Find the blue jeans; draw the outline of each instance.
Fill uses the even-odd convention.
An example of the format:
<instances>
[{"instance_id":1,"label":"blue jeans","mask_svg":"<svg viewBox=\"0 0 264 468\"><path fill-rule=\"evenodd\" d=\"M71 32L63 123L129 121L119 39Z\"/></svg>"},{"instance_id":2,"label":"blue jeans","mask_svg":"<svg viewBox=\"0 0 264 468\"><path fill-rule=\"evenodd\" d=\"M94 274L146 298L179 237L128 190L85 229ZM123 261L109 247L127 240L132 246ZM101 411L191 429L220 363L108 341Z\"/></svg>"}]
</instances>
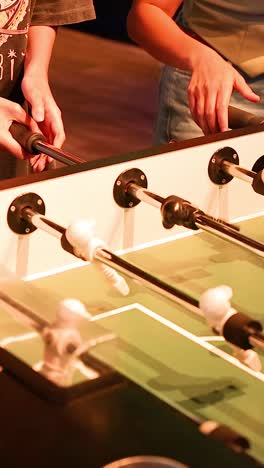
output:
<instances>
[{"instance_id":1,"label":"blue jeans","mask_svg":"<svg viewBox=\"0 0 264 468\"><path fill-rule=\"evenodd\" d=\"M155 135L155 144L167 143L171 140L179 141L197 137L203 135L202 131L193 120L189 108L187 91L191 75L189 71L180 70L169 66L164 66L161 76L159 95L159 107ZM235 106L258 116L264 117L264 74L254 79L246 79L253 91L261 97L261 103L253 103L245 99L238 93L234 92L230 100L231 105Z\"/></svg>"}]
</instances>

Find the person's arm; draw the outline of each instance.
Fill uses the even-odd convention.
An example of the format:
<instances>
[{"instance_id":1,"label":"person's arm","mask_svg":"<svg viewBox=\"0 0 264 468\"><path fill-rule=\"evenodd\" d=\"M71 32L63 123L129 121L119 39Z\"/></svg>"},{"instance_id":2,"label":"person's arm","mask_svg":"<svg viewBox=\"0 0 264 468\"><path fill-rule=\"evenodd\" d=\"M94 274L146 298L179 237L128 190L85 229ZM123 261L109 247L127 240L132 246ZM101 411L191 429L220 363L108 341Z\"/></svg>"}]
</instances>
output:
<instances>
[{"instance_id":1,"label":"person's arm","mask_svg":"<svg viewBox=\"0 0 264 468\"><path fill-rule=\"evenodd\" d=\"M22 89L24 96L30 107L32 117L48 140L52 144L58 147L61 147L65 139L64 129L60 111L52 95L49 84L48 75L48 70L54 43L56 36L56 28L47 26L31 26L29 30L27 50L25 59L24 70L24 77L22 83ZM42 156L41 158L37 157L30 159L33 164L34 170L42 170L44 169L48 159Z\"/></svg>"},{"instance_id":2,"label":"person's arm","mask_svg":"<svg viewBox=\"0 0 264 468\"><path fill-rule=\"evenodd\" d=\"M127 21L128 32L132 39L140 45L155 58L164 63L175 67L191 71L192 75L188 89L189 105L193 118L202 129L205 134L220 130L225 131L228 127L228 107L233 88L248 100L256 102L260 99L251 89L240 74L213 49L188 35L176 24L172 18L183 0L134 0Z\"/></svg>"}]
</instances>

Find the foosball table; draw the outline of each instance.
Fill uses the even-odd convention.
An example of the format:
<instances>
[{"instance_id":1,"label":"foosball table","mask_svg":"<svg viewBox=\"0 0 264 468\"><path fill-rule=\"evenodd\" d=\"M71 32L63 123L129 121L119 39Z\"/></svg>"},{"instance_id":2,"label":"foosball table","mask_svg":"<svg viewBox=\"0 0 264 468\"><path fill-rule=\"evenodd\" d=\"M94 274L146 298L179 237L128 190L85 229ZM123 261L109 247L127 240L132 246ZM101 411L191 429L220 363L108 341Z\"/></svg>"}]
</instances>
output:
<instances>
[{"instance_id":1,"label":"foosball table","mask_svg":"<svg viewBox=\"0 0 264 468\"><path fill-rule=\"evenodd\" d=\"M264 126L259 124L208 137L204 137L105 160L82 163L59 150L48 148L62 154L70 165L55 171L0 182L0 263L0 362L2 369L0 376L2 425L1 456L6 466L39 466L66 461L81 467L100 468L113 461L128 457L149 455L177 460L187 466L254 466L263 464L264 456L262 409L264 337L262 331L263 315L264 195ZM45 142L37 142L40 151L47 150Z\"/></svg>"}]
</instances>

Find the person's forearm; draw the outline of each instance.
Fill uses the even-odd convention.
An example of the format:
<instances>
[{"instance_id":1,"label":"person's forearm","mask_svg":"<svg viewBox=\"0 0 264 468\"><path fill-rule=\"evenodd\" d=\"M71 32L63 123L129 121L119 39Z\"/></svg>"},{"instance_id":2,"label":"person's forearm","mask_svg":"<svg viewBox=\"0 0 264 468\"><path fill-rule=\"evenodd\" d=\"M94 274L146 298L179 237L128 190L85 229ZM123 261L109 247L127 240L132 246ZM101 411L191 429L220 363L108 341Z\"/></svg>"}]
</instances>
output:
<instances>
[{"instance_id":1,"label":"person's forearm","mask_svg":"<svg viewBox=\"0 0 264 468\"><path fill-rule=\"evenodd\" d=\"M188 70L193 70L200 56L208 52L212 53L211 49L205 45L194 39L180 29L168 13L164 11L160 8L150 3L143 3L132 8L128 16L127 23L128 32L131 38L155 58L161 62L172 66Z\"/></svg>"},{"instance_id":2,"label":"person's forearm","mask_svg":"<svg viewBox=\"0 0 264 468\"><path fill-rule=\"evenodd\" d=\"M56 28L48 26L33 26L29 28L28 42L25 60L25 64L24 69L25 74L32 74L40 76L47 77L49 65L53 48L54 43L56 36Z\"/></svg>"}]
</instances>

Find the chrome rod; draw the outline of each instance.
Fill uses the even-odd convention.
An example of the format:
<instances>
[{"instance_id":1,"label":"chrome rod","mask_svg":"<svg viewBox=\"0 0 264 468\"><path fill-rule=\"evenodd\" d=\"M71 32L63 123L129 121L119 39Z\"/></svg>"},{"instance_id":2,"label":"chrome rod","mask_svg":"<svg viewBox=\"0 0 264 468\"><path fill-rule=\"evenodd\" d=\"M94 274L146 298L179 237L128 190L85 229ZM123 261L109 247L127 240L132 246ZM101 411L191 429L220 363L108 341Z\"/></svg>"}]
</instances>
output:
<instances>
[{"instance_id":1,"label":"chrome rod","mask_svg":"<svg viewBox=\"0 0 264 468\"><path fill-rule=\"evenodd\" d=\"M143 283L162 295L179 303L202 317L204 315L200 310L199 305L199 301L193 298L187 294L170 285L147 272L126 261L113 253L104 249L97 249L95 258L105 264L124 273L128 276ZM67 229L49 220L42 215L40 215L30 208L25 208L22 211L22 217L35 226L43 230L52 236L60 239Z\"/></svg>"},{"instance_id":2,"label":"chrome rod","mask_svg":"<svg viewBox=\"0 0 264 468\"><path fill-rule=\"evenodd\" d=\"M232 176L240 179L251 184L255 176L257 175L256 172L252 171L249 170L232 163L227 160L223 160L221 164L221 169L226 173Z\"/></svg>"},{"instance_id":3,"label":"chrome rod","mask_svg":"<svg viewBox=\"0 0 264 468\"><path fill-rule=\"evenodd\" d=\"M178 303L191 311L204 318L204 316L199 307L199 301L188 294L167 283L124 259L108 250L103 248L97 248L95 255L95 259L111 267L128 276L132 279L137 281L165 297Z\"/></svg>"},{"instance_id":4,"label":"chrome rod","mask_svg":"<svg viewBox=\"0 0 264 468\"><path fill-rule=\"evenodd\" d=\"M193 215L195 224L198 228L218 236L223 239L233 243L253 252L259 256L264 257L264 244L242 234L234 227L224 221L215 219L197 208L197 209ZM166 199L143 188L134 183L130 183L127 188L130 195L155 207L160 209L163 203ZM180 202L185 200L179 198Z\"/></svg>"},{"instance_id":5,"label":"chrome rod","mask_svg":"<svg viewBox=\"0 0 264 468\"><path fill-rule=\"evenodd\" d=\"M94 259L105 264L106 265L117 270L122 273L128 276L133 280L143 285L166 298L175 302L182 306L186 309L205 319L205 317L199 306L199 301L183 291L182 291L145 271L135 265L116 255L110 251L104 248L99 248L95 250ZM248 338L251 345L262 352L264 351L264 336L260 333L252 333Z\"/></svg>"},{"instance_id":6,"label":"chrome rod","mask_svg":"<svg viewBox=\"0 0 264 468\"><path fill-rule=\"evenodd\" d=\"M22 218L29 222L30 223L37 228L38 228L46 232L52 236L58 238L59 240L64 233L66 229L63 227L55 223L44 216L35 211L30 208L27 207L22 210L21 214Z\"/></svg>"},{"instance_id":7,"label":"chrome rod","mask_svg":"<svg viewBox=\"0 0 264 468\"><path fill-rule=\"evenodd\" d=\"M151 192L146 189L141 187L134 183L130 183L127 188L128 193L133 196L139 200L144 202L155 207L160 208L162 203L165 199L162 197Z\"/></svg>"},{"instance_id":8,"label":"chrome rod","mask_svg":"<svg viewBox=\"0 0 264 468\"><path fill-rule=\"evenodd\" d=\"M198 213L195 220L195 223L199 228L216 235L217 236L242 247L253 252L259 256L264 257L264 244L246 236L222 223L204 214Z\"/></svg>"},{"instance_id":9,"label":"chrome rod","mask_svg":"<svg viewBox=\"0 0 264 468\"><path fill-rule=\"evenodd\" d=\"M40 333L49 323L44 319L42 318L30 308L17 301L14 297L12 297L7 293L4 292L4 282L1 286L0 297L0 302L3 302L8 308L8 312L15 316L16 319L20 322L31 327Z\"/></svg>"},{"instance_id":10,"label":"chrome rod","mask_svg":"<svg viewBox=\"0 0 264 468\"><path fill-rule=\"evenodd\" d=\"M256 348L264 352L264 340L262 335L258 336L259 335L252 335L249 337L249 341L253 348Z\"/></svg>"},{"instance_id":11,"label":"chrome rod","mask_svg":"<svg viewBox=\"0 0 264 468\"><path fill-rule=\"evenodd\" d=\"M199 316L205 318L204 315L199 306L199 300L198 300L182 290L181 290L146 271L127 261L123 258L103 247L97 247L92 258L126 275L135 281L136 281L161 295L161 296L173 301ZM34 226L38 227L53 236L61 240L65 235L66 229L36 212L30 208L24 208L21 213L21 215L26 221L31 222ZM259 349L264 350L264 339L260 334L252 333L249 338L251 344ZM74 251L74 249L71 244L67 244L65 250L80 258ZM0 300L3 299L0 294Z\"/></svg>"}]
</instances>

